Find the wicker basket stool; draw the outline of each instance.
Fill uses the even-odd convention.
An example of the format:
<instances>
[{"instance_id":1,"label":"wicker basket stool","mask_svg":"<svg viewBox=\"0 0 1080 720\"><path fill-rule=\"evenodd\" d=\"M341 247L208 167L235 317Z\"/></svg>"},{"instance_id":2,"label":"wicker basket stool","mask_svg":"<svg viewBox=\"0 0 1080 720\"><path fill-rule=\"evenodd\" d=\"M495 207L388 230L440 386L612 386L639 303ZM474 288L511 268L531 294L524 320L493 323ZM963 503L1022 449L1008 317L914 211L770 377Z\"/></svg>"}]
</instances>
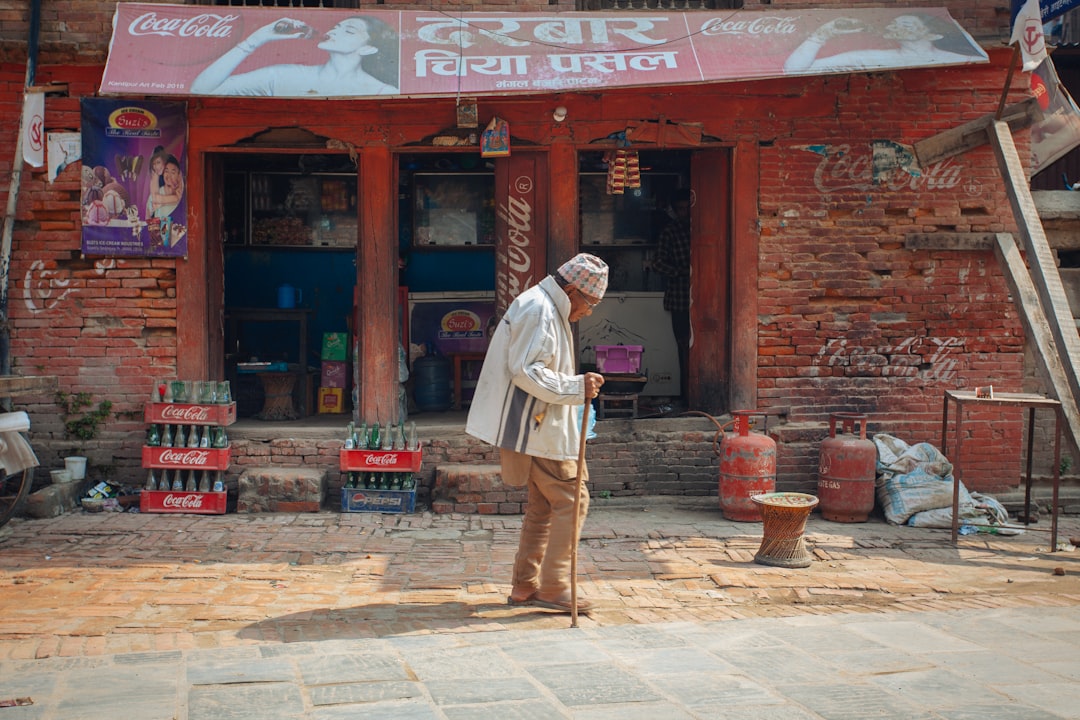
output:
<instances>
[{"instance_id":1,"label":"wicker basket stool","mask_svg":"<svg viewBox=\"0 0 1080 720\"><path fill-rule=\"evenodd\" d=\"M818 498L809 494L789 492L778 492L755 495L750 499L759 507L762 515L763 529L762 543L754 559L759 564L789 568L809 567L811 558L805 547L803 536L806 522L811 511L818 503Z\"/></svg>"}]
</instances>

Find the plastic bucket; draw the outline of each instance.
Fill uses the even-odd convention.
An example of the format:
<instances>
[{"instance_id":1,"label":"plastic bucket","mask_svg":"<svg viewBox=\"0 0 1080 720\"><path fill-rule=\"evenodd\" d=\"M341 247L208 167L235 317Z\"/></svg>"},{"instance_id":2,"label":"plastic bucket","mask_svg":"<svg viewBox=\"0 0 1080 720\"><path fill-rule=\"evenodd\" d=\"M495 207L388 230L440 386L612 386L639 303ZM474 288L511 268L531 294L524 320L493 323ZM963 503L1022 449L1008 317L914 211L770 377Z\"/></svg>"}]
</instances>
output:
<instances>
[{"instance_id":1,"label":"plastic bucket","mask_svg":"<svg viewBox=\"0 0 1080 720\"><path fill-rule=\"evenodd\" d=\"M65 458L65 466L71 475L71 480L76 481L85 479L86 473L87 458L82 456L70 456Z\"/></svg>"},{"instance_id":2,"label":"plastic bucket","mask_svg":"<svg viewBox=\"0 0 1080 720\"><path fill-rule=\"evenodd\" d=\"M50 473L53 484L62 484L74 481L70 471L66 469L62 470L51 470Z\"/></svg>"}]
</instances>

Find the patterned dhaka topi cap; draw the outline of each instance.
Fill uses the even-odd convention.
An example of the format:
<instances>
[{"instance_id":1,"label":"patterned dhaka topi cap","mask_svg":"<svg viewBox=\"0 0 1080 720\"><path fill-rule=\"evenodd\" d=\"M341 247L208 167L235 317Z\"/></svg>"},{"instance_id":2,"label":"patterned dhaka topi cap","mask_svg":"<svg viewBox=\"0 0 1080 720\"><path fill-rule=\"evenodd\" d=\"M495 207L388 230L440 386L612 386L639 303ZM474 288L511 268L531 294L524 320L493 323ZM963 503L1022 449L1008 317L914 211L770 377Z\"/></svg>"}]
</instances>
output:
<instances>
[{"instance_id":1,"label":"patterned dhaka topi cap","mask_svg":"<svg viewBox=\"0 0 1080 720\"><path fill-rule=\"evenodd\" d=\"M608 284L608 265L601 259L593 255L585 253L580 253L567 261L558 268L557 272L567 283L575 286L582 292L599 300L603 298Z\"/></svg>"}]
</instances>

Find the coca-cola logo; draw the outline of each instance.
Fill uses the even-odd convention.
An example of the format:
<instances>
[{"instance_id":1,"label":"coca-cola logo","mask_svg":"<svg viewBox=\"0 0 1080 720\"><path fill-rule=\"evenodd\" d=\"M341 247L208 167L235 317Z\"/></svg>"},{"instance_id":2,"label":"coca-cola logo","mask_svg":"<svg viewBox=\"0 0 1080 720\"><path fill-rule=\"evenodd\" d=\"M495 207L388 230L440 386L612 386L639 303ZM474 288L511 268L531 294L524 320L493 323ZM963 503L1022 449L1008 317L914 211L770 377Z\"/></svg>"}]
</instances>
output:
<instances>
[{"instance_id":1,"label":"coca-cola logo","mask_svg":"<svg viewBox=\"0 0 1080 720\"><path fill-rule=\"evenodd\" d=\"M159 461L163 463L167 463L196 466L209 466L210 451L197 449L185 450L176 450L166 449L160 456Z\"/></svg>"},{"instance_id":2,"label":"coca-cola logo","mask_svg":"<svg viewBox=\"0 0 1080 720\"><path fill-rule=\"evenodd\" d=\"M369 466L382 467L390 467L396 465L397 461L397 457L396 454L382 454L380 455L367 455L365 459L365 464Z\"/></svg>"},{"instance_id":3,"label":"coca-cola logo","mask_svg":"<svg viewBox=\"0 0 1080 720\"><path fill-rule=\"evenodd\" d=\"M203 507L203 495L196 493L177 495L170 493L161 501L164 508L179 509L198 509Z\"/></svg>"},{"instance_id":4,"label":"coca-cola logo","mask_svg":"<svg viewBox=\"0 0 1080 720\"><path fill-rule=\"evenodd\" d=\"M129 34L134 36L154 35L168 37L222 38L231 37L233 28L232 23L238 19L240 15L219 15L211 13L203 13L190 18L179 18L159 17L156 12L151 11L136 17L128 27Z\"/></svg>"},{"instance_id":5,"label":"coca-cola logo","mask_svg":"<svg viewBox=\"0 0 1080 720\"><path fill-rule=\"evenodd\" d=\"M750 19L733 19L721 18L708 20L701 26L701 33L707 36L730 35L768 35L791 34L797 32L796 18L792 16L763 16Z\"/></svg>"},{"instance_id":6,"label":"coca-cola logo","mask_svg":"<svg viewBox=\"0 0 1080 720\"><path fill-rule=\"evenodd\" d=\"M206 406L192 405L188 406L168 405L163 408L161 413L163 419L177 421L179 424L205 421L209 419L209 408Z\"/></svg>"},{"instance_id":7,"label":"coca-cola logo","mask_svg":"<svg viewBox=\"0 0 1080 720\"><path fill-rule=\"evenodd\" d=\"M893 191L908 189L915 191L924 190L947 190L957 187L962 179L963 168L950 158L938 162L916 174L902 167L891 166L875 166L873 148L859 145L841 144L812 150L822 155L814 174L814 186L820 193L828 193L848 190L865 191L880 187Z\"/></svg>"},{"instance_id":8,"label":"coca-cola logo","mask_svg":"<svg viewBox=\"0 0 1080 720\"><path fill-rule=\"evenodd\" d=\"M498 207L497 214L506 224L506 242L499 252L498 262L505 268L505 272L499 274L497 285L497 307L506 308L515 297L532 284L533 279L531 250L532 242L532 207L527 198L509 195L505 204ZM531 182L525 186L520 177L515 185L515 190L521 192L523 187L528 187L531 191Z\"/></svg>"}]
</instances>

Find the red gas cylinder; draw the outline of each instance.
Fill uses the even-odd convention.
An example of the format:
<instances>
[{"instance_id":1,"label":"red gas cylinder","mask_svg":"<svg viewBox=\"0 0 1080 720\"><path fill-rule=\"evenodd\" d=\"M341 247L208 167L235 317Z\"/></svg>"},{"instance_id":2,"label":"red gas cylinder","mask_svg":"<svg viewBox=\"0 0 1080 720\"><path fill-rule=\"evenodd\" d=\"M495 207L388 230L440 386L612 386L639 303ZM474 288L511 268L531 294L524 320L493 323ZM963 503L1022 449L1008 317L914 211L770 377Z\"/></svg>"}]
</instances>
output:
<instances>
[{"instance_id":1,"label":"red gas cylinder","mask_svg":"<svg viewBox=\"0 0 1080 720\"><path fill-rule=\"evenodd\" d=\"M766 435L750 432L750 418L756 416L766 417L764 412L743 410L732 412L734 423L732 434L725 435L720 445L719 482L720 508L724 517L730 520L748 522L761 522L761 511L750 498L755 495L771 493L775 490L776 466L776 442Z\"/></svg>"},{"instance_id":2,"label":"red gas cylinder","mask_svg":"<svg viewBox=\"0 0 1080 720\"><path fill-rule=\"evenodd\" d=\"M820 450L818 492L821 514L826 520L849 523L866 522L874 506L877 451L874 443L866 438L866 415L854 413L832 413L830 417L830 437L822 441ZM856 423L859 427L858 438L853 434ZM841 426L841 432L846 434L837 434L838 420Z\"/></svg>"}]
</instances>

